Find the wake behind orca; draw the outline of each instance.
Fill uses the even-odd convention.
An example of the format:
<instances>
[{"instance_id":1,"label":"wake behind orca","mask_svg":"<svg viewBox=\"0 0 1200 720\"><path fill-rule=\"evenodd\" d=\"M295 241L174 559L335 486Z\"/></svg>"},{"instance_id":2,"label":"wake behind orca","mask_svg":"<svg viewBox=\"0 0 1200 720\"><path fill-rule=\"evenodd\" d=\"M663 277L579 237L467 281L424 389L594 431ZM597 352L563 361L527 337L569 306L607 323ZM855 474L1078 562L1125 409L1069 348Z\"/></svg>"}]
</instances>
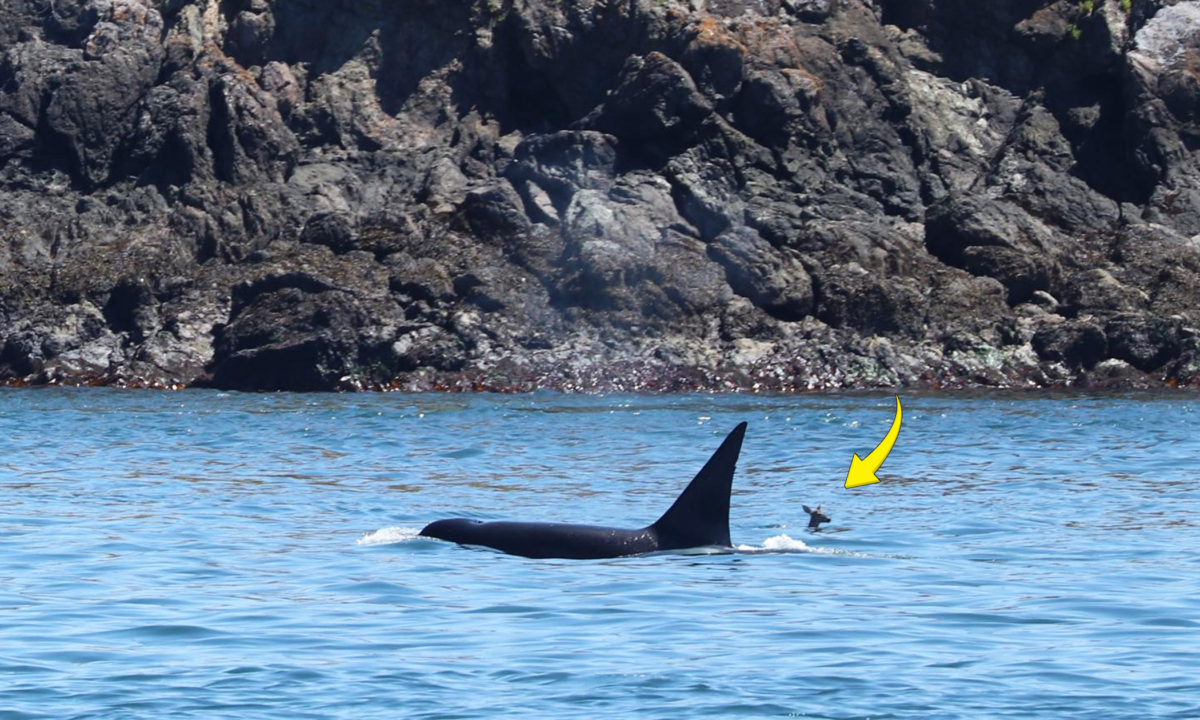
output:
<instances>
[{"instance_id":1,"label":"wake behind orca","mask_svg":"<svg viewBox=\"0 0 1200 720\"><path fill-rule=\"evenodd\" d=\"M599 526L533 522L488 522L466 519L438 520L426 526L419 535L467 545L486 546L511 554L535 558L600 559L709 546L730 547L729 516L731 485L747 425L744 421L734 428L665 514L651 525L638 529L625 529Z\"/></svg>"}]
</instances>

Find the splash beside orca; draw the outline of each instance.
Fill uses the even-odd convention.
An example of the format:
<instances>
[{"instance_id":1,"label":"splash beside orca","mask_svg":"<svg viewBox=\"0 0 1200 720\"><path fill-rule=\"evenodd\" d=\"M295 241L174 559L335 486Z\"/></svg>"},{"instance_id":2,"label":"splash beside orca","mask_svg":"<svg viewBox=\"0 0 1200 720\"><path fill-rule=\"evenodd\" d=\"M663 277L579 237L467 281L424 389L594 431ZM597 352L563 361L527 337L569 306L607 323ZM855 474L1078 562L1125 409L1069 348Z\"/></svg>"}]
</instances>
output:
<instances>
[{"instance_id":1,"label":"splash beside orca","mask_svg":"<svg viewBox=\"0 0 1200 720\"><path fill-rule=\"evenodd\" d=\"M467 545L487 546L510 554L536 558L598 559L711 546L730 548L729 515L731 486L747 425L744 421L734 428L666 513L651 525L638 529L625 529L599 526L533 522L488 522L466 519L438 520L426 526L419 535Z\"/></svg>"}]
</instances>

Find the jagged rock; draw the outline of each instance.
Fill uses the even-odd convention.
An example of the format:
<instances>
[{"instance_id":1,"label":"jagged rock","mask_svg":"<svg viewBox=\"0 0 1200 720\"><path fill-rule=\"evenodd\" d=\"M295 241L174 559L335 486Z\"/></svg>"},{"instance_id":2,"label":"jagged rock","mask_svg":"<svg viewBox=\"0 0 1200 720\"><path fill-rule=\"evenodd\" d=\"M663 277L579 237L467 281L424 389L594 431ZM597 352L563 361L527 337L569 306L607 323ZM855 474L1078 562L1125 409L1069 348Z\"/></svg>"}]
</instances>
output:
<instances>
[{"instance_id":1,"label":"jagged rock","mask_svg":"<svg viewBox=\"0 0 1200 720\"><path fill-rule=\"evenodd\" d=\"M1188 334L1185 347L1177 360L1169 364L1164 370L1164 374L1168 382L1178 385L1194 385L1200 382L1200 333L1193 328Z\"/></svg>"},{"instance_id":2,"label":"jagged rock","mask_svg":"<svg viewBox=\"0 0 1200 720\"><path fill-rule=\"evenodd\" d=\"M281 390L288 389L306 391L335 389L342 377L356 373L360 365L356 332L368 319L354 298L334 289L314 292L307 288L282 287L278 290L257 292L236 307L232 321L221 330L216 344L212 385L235 389Z\"/></svg>"},{"instance_id":3,"label":"jagged rock","mask_svg":"<svg viewBox=\"0 0 1200 720\"><path fill-rule=\"evenodd\" d=\"M1179 355L1181 348L1179 322L1147 315L1122 315L1109 320L1105 327L1109 354L1113 357L1127 362L1134 367L1145 372L1156 370Z\"/></svg>"},{"instance_id":4,"label":"jagged rock","mask_svg":"<svg viewBox=\"0 0 1200 720\"><path fill-rule=\"evenodd\" d=\"M263 89L274 97L278 104L278 110L282 118L286 119L290 117L295 108L303 102L303 90L292 69L287 64L277 61L271 61L264 66L259 79L259 83Z\"/></svg>"},{"instance_id":5,"label":"jagged rock","mask_svg":"<svg viewBox=\"0 0 1200 720\"><path fill-rule=\"evenodd\" d=\"M227 183L247 184L262 177L271 181L282 181L293 169L297 148L297 141L280 116L277 102L264 91L240 76L222 75L213 81L210 93L211 109L208 141L214 160L216 178Z\"/></svg>"},{"instance_id":6,"label":"jagged rock","mask_svg":"<svg viewBox=\"0 0 1200 720\"><path fill-rule=\"evenodd\" d=\"M0 160L5 160L16 154L32 149L36 135L35 129L22 123L8 113L0 113Z\"/></svg>"},{"instance_id":7,"label":"jagged rock","mask_svg":"<svg viewBox=\"0 0 1200 720\"><path fill-rule=\"evenodd\" d=\"M710 252L724 268L727 280L734 292L747 298L773 316L783 320L795 321L811 314L814 306L812 281L799 260L787 251L779 251L772 247L756 232L748 227L721 235L712 244Z\"/></svg>"},{"instance_id":8,"label":"jagged rock","mask_svg":"<svg viewBox=\"0 0 1200 720\"><path fill-rule=\"evenodd\" d=\"M605 132L623 140L638 142L657 140L666 144L685 140L713 110L706 98L700 94L690 76L680 65L661 53L655 52L643 57L632 57L626 63L617 86L601 106L582 121L584 126Z\"/></svg>"},{"instance_id":9,"label":"jagged rock","mask_svg":"<svg viewBox=\"0 0 1200 720\"><path fill-rule=\"evenodd\" d=\"M790 13L807 22L818 22L827 18L833 11L837 4L837 0L781 0L782 6Z\"/></svg>"},{"instance_id":10,"label":"jagged rock","mask_svg":"<svg viewBox=\"0 0 1200 720\"><path fill-rule=\"evenodd\" d=\"M78 56L62 66L53 90L48 93L43 117L49 138L64 150L73 172L89 187L95 187L108 180L114 169L115 155L131 129L138 100L151 88L157 77L163 52L158 40L162 30L162 19L156 11L132 0L112 0L84 41Z\"/></svg>"},{"instance_id":11,"label":"jagged rock","mask_svg":"<svg viewBox=\"0 0 1200 720\"><path fill-rule=\"evenodd\" d=\"M356 233L350 219L340 212L317 212L308 218L299 238L300 242L328 247L336 253L345 253L355 248L357 243Z\"/></svg>"},{"instance_id":12,"label":"jagged rock","mask_svg":"<svg viewBox=\"0 0 1200 720\"><path fill-rule=\"evenodd\" d=\"M525 211L520 196L507 181L486 189L468 192L462 204L461 212L474 236L486 242L502 244L505 239L525 232L529 229L530 221Z\"/></svg>"},{"instance_id":13,"label":"jagged rock","mask_svg":"<svg viewBox=\"0 0 1200 720\"><path fill-rule=\"evenodd\" d=\"M267 48L275 29L275 20L270 12L256 12L249 10L242 10L230 24L227 36L227 42L230 53L236 57L242 65L251 66L260 64L265 55Z\"/></svg>"},{"instance_id":14,"label":"jagged rock","mask_svg":"<svg viewBox=\"0 0 1200 720\"><path fill-rule=\"evenodd\" d=\"M425 326L402 335L390 348L397 370L410 372L425 368L431 368L449 371L459 370L465 363L465 349L461 340L457 337L436 326Z\"/></svg>"},{"instance_id":15,"label":"jagged rock","mask_svg":"<svg viewBox=\"0 0 1200 720\"><path fill-rule=\"evenodd\" d=\"M1140 199L1148 199L1147 215L1188 235L1200 232L1200 184L1196 181L1198 160L1192 148L1200 130L1200 89L1192 69L1200 53L1200 10L1192 3L1178 3L1161 8L1149 18L1134 36L1133 47L1125 57L1127 69L1125 94L1129 99L1129 118L1132 164L1141 174Z\"/></svg>"},{"instance_id":16,"label":"jagged rock","mask_svg":"<svg viewBox=\"0 0 1200 720\"><path fill-rule=\"evenodd\" d=\"M513 179L526 179L534 181L548 193L560 212L570 200L573 193L581 189L606 190L610 187L616 174L617 140L612 136L592 131L561 131L556 133L534 136L522 140L515 150L516 161L508 172Z\"/></svg>"},{"instance_id":17,"label":"jagged rock","mask_svg":"<svg viewBox=\"0 0 1200 720\"><path fill-rule=\"evenodd\" d=\"M951 265L960 266L964 261L964 253L971 247L996 247L1027 254L1045 255L1055 243L1053 232L1043 224L1016 205L984 196L963 193L953 195L931 208L926 217L926 245L931 253Z\"/></svg>"},{"instance_id":18,"label":"jagged rock","mask_svg":"<svg viewBox=\"0 0 1200 720\"><path fill-rule=\"evenodd\" d=\"M926 303L918 291L907 283L887 281L871 274L856 264L831 268L818 275L819 300L816 316L833 327L846 327L871 335L883 335L917 329L915 322L923 313Z\"/></svg>"},{"instance_id":19,"label":"jagged rock","mask_svg":"<svg viewBox=\"0 0 1200 720\"><path fill-rule=\"evenodd\" d=\"M1042 308L1048 312L1054 313L1058 311L1060 307L1059 301L1052 295L1043 291L1035 291L1032 295L1030 301L1037 306Z\"/></svg>"},{"instance_id":20,"label":"jagged rock","mask_svg":"<svg viewBox=\"0 0 1200 720\"><path fill-rule=\"evenodd\" d=\"M388 286L394 291L408 296L413 299L430 303L451 303L456 295L453 279L441 264L430 258L413 258L405 254L389 259L393 269Z\"/></svg>"},{"instance_id":21,"label":"jagged rock","mask_svg":"<svg viewBox=\"0 0 1200 720\"><path fill-rule=\"evenodd\" d=\"M12 0L0 11L0 381L86 382L305 390L371 387L759 388L785 391L893 384L972 385L1194 383L1200 307L1200 15L1192 2L1044 2L809 0L605 3L588 0L450 4L416 0L402 13L380 2L330 4L276 0Z\"/></svg>"},{"instance_id":22,"label":"jagged rock","mask_svg":"<svg viewBox=\"0 0 1200 720\"><path fill-rule=\"evenodd\" d=\"M1097 268L1072 275L1064 283L1063 296L1066 309L1072 314L1101 311L1118 312L1128 311L1144 306L1148 299L1145 293L1121 283L1106 270Z\"/></svg>"},{"instance_id":23,"label":"jagged rock","mask_svg":"<svg viewBox=\"0 0 1200 720\"><path fill-rule=\"evenodd\" d=\"M1090 322L1067 321L1046 326L1037 332L1032 339L1032 347L1041 359L1062 362L1072 367L1090 368L1106 355L1107 339L1103 330Z\"/></svg>"},{"instance_id":24,"label":"jagged rock","mask_svg":"<svg viewBox=\"0 0 1200 720\"><path fill-rule=\"evenodd\" d=\"M1030 300L1036 292L1045 292L1050 286L1052 271L1041 258L1032 257L1021 251L1010 248L991 246L969 246L962 250L962 267L973 274L994 278L1007 288L1009 304L1015 304Z\"/></svg>"}]
</instances>

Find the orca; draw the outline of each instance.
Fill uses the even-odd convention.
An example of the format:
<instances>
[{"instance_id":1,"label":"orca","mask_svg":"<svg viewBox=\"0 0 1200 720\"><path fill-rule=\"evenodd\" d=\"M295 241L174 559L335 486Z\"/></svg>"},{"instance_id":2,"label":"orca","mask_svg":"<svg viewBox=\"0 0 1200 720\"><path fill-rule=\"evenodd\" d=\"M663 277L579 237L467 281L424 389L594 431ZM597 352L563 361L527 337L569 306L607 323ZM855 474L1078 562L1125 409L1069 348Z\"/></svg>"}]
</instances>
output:
<instances>
[{"instance_id":1,"label":"orca","mask_svg":"<svg viewBox=\"0 0 1200 720\"><path fill-rule=\"evenodd\" d=\"M651 525L637 529L555 523L502 521L490 522L461 518L434 521L422 529L419 535L466 545L486 546L510 554L532 558L600 559L709 546L730 547L729 516L731 487L747 424L742 421L726 438L666 513Z\"/></svg>"}]
</instances>

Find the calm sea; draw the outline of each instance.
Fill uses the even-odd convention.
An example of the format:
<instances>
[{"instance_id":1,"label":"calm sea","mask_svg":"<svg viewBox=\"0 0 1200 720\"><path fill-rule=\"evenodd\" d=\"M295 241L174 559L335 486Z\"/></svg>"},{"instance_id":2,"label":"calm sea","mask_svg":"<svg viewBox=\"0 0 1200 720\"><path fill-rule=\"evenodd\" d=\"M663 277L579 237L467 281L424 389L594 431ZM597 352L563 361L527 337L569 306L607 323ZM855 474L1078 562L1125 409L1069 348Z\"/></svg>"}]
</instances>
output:
<instances>
[{"instance_id":1,"label":"calm sea","mask_svg":"<svg viewBox=\"0 0 1200 720\"><path fill-rule=\"evenodd\" d=\"M0 718L616 718L1199 718L1200 696L1200 402L1195 395L904 395L904 424L879 484L848 491L842 485L852 452L865 455L885 436L895 409L890 395L694 396L277 395L57 389L0 391ZM738 553L661 555L601 561L531 560L414 537L425 522L453 515L639 526L658 518L732 426L750 421L733 497L732 530ZM821 504L834 521L817 533L807 532L801 504Z\"/></svg>"}]
</instances>

